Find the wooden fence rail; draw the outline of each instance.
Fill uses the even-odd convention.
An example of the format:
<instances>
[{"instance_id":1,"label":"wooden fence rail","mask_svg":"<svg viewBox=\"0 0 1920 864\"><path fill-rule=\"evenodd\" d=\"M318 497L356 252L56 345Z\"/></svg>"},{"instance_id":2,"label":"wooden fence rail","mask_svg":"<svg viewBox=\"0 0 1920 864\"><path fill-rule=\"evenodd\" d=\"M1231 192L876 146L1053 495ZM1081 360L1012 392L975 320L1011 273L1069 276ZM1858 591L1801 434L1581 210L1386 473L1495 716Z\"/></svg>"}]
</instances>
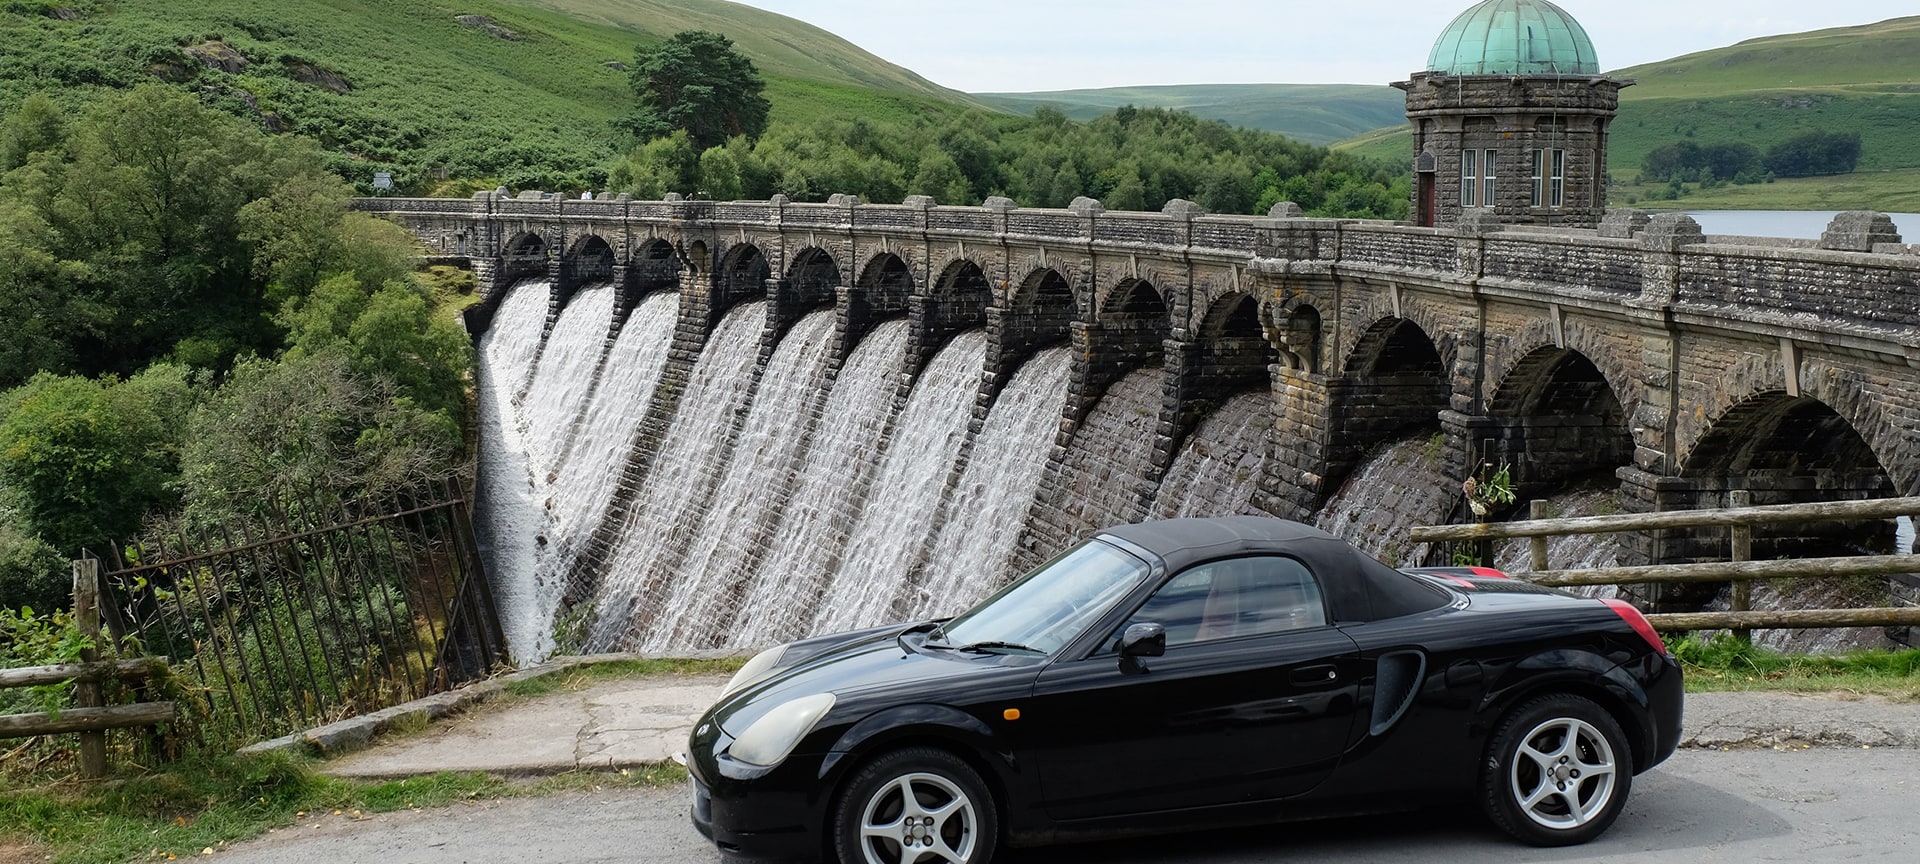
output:
<instances>
[{"instance_id":1,"label":"wooden fence rail","mask_svg":"<svg viewBox=\"0 0 1920 864\"><path fill-rule=\"evenodd\" d=\"M107 679L138 680L162 676L168 667L165 657L115 661L99 661L97 647L88 647L82 653L82 663L0 670L0 689L40 686L76 681L74 706L61 711L0 716L0 739L75 733L81 734L81 774L88 780L106 776L106 730L154 725L175 719L176 705L171 701L105 707L100 682ZM84 636L97 646L100 634L98 560L90 558L73 562L74 590L74 620Z\"/></svg>"},{"instance_id":2,"label":"wooden fence rail","mask_svg":"<svg viewBox=\"0 0 1920 864\"><path fill-rule=\"evenodd\" d=\"M1750 611L1750 585L1755 580L1797 578L1836 578L1920 573L1920 555L1869 556L1768 561L1750 561L1754 525L1890 519L1920 514L1920 497L1751 507L1746 492L1734 491L1733 508L1569 518L1545 518L1543 502L1533 501L1530 521L1415 527L1410 538L1419 543L1529 539L1531 572L1527 581L1557 587L1666 583L1730 582L1734 588L1728 612L1648 615L1655 628L1665 631L1731 629L1743 640L1752 629L1806 629L1877 626L1920 626L1920 608L1902 607L1835 610ZM1729 530L1729 561L1561 571L1549 569L1546 540L1551 537L1723 526Z\"/></svg>"}]
</instances>

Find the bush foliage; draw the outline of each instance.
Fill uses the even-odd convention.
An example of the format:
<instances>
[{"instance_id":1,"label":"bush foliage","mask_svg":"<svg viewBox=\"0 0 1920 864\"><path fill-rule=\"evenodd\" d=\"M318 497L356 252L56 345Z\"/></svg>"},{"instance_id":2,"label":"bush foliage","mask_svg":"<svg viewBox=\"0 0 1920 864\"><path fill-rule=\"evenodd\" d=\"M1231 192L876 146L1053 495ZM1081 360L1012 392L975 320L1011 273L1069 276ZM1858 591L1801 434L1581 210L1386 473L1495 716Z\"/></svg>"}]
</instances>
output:
<instances>
[{"instance_id":1,"label":"bush foliage","mask_svg":"<svg viewBox=\"0 0 1920 864\"><path fill-rule=\"evenodd\" d=\"M65 605L68 556L138 535L148 520L177 511L208 520L251 512L267 492L299 490L335 498L382 491L444 474L461 461L464 388L472 353L459 325L435 313L436 298L412 273L416 246L399 227L348 210L353 189L327 170L326 155L309 139L272 135L162 84L149 84L68 110L46 97L27 99L0 124L0 306L14 332L0 347L0 585L0 607Z\"/></svg>"}]
</instances>

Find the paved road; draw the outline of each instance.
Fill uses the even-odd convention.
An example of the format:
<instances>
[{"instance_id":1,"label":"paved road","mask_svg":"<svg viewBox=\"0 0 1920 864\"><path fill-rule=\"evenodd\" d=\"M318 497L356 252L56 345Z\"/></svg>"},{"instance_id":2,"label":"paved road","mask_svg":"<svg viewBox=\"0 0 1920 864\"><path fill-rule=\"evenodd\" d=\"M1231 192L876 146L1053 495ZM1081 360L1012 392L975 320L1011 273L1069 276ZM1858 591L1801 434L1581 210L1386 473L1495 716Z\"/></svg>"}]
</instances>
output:
<instances>
[{"instance_id":1,"label":"paved road","mask_svg":"<svg viewBox=\"0 0 1920 864\"><path fill-rule=\"evenodd\" d=\"M1010 864L1237 864L1272 861L1359 862L1578 862L1664 860L1703 864L1744 862L1913 861L1920 844L1920 749L1682 751L1662 767L1638 779L1627 809L1608 835L1587 846L1563 850L1538 850L1514 845L1467 813L1449 812L1273 827L1247 831L1028 852L1008 856ZM457 806L441 810L378 815L361 820L328 816L219 853L215 859L236 864L306 864L343 861L378 861L384 864L462 864L466 862L712 864L717 856L686 823L685 802L680 790L626 791Z\"/></svg>"}]
</instances>

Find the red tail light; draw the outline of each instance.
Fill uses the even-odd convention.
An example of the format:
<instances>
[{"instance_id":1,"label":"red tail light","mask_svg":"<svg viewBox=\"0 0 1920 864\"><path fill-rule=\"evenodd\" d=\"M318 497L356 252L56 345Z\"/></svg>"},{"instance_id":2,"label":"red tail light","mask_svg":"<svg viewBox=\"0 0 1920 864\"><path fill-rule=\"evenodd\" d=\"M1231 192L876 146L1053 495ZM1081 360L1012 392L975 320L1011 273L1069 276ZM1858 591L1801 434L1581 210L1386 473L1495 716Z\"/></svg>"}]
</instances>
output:
<instances>
[{"instance_id":1,"label":"red tail light","mask_svg":"<svg viewBox=\"0 0 1920 864\"><path fill-rule=\"evenodd\" d=\"M1667 653L1667 649L1663 641L1651 624L1638 609L1626 601L1615 599L1602 601L1625 621L1658 653L1663 654Z\"/></svg>"},{"instance_id":2,"label":"red tail light","mask_svg":"<svg viewBox=\"0 0 1920 864\"><path fill-rule=\"evenodd\" d=\"M1470 573L1477 577L1507 579L1511 577L1499 570L1487 567L1474 566L1467 568Z\"/></svg>"}]
</instances>

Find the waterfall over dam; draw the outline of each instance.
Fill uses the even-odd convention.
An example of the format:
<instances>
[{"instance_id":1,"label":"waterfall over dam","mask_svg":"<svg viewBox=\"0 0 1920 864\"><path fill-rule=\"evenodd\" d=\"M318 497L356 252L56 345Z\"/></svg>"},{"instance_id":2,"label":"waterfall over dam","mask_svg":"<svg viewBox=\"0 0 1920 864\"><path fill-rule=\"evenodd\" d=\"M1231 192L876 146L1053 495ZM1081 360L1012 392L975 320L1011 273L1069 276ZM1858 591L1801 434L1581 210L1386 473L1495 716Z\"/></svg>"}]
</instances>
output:
<instances>
[{"instance_id":1,"label":"waterfall over dam","mask_svg":"<svg viewBox=\"0 0 1920 864\"><path fill-rule=\"evenodd\" d=\"M666 289L634 297L605 282L559 292L551 278L529 278L505 289L477 346L480 453L476 509L486 567L497 589L515 659L525 664L557 652L745 650L821 633L959 612L1073 541L1112 524L1146 519L1262 512L1261 489L1300 448L1252 361L1215 358L1230 374L1169 434L1169 394L1188 384L1146 349L1102 384L1081 378L1084 359L1059 336L1012 349L977 325L930 340L902 310L878 310L869 321L850 318L845 304L801 307L753 296L690 319L684 296ZM1433 564L1405 539L1409 527L1447 521L1460 501L1458 482L1447 478L1445 436L1438 420L1427 426L1407 425L1353 456L1313 521L1392 565ZM1556 540L1551 554L1557 567L1613 565L1623 558L1611 541ZM1609 490L1575 485L1549 499L1562 514L1617 507ZM1426 393L1384 375L1375 379L1384 405ZM1519 569L1521 548L1497 549L1498 565Z\"/></svg>"},{"instance_id":2,"label":"waterfall over dam","mask_svg":"<svg viewBox=\"0 0 1920 864\"><path fill-rule=\"evenodd\" d=\"M960 611L1016 576L1033 519L1052 519L1051 531L1077 537L1124 520L1250 513L1272 426L1270 398L1262 389L1233 396L1198 423L1158 477L1153 466L1154 422L1166 381L1162 370L1145 368L1116 381L1070 437L1060 434L1074 361L1065 347L1038 348L990 398L983 398L984 331L960 331L915 371L907 367L908 322L897 318L878 322L836 363L834 312L815 311L779 330L770 327L766 302L737 304L719 320L691 368L644 479L621 508L612 507L648 408L672 385L663 375L676 327L677 294L654 292L622 316L610 285L582 287L555 310L551 281L531 278L511 288L479 346L482 442L479 510L488 569L498 586L517 660L529 662L557 650L744 650L818 633ZM1057 549L1028 549L1027 557L1048 557ZM1451 501L1446 490L1427 490L1428 498Z\"/></svg>"}]
</instances>

